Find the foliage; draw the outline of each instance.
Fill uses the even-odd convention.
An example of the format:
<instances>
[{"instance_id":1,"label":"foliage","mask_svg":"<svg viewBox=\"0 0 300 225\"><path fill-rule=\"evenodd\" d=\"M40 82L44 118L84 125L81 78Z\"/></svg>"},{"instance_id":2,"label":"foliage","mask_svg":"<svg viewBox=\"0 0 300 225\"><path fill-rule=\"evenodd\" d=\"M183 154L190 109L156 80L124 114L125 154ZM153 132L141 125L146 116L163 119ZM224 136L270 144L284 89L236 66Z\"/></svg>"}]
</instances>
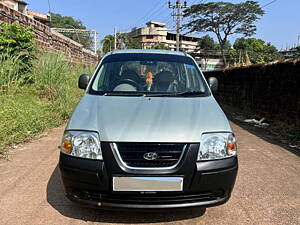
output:
<instances>
[{"instance_id":1,"label":"foliage","mask_svg":"<svg viewBox=\"0 0 300 225\"><path fill-rule=\"evenodd\" d=\"M204 62L204 70L206 70L207 66L208 57L209 53L218 49L218 44L216 44L214 40L208 35L204 35L198 42L198 47L196 51L197 51L201 50L199 51L203 52L205 64Z\"/></svg>"},{"instance_id":2,"label":"foliage","mask_svg":"<svg viewBox=\"0 0 300 225\"><path fill-rule=\"evenodd\" d=\"M138 38L134 38L130 37L127 35L127 40L125 44L126 44L126 48L129 49L141 49L142 47L142 46Z\"/></svg>"},{"instance_id":3,"label":"foliage","mask_svg":"<svg viewBox=\"0 0 300 225\"><path fill-rule=\"evenodd\" d=\"M300 58L300 46L299 46L297 47L296 47L290 50L292 50L292 56L295 58Z\"/></svg>"},{"instance_id":4,"label":"foliage","mask_svg":"<svg viewBox=\"0 0 300 225\"><path fill-rule=\"evenodd\" d=\"M106 53L112 51L114 49L114 45L115 39L113 35L106 35L102 41L101 40L102 48L103 53Z\"/></svg>"},{"instance_id":5,"label":"foliage","mask_svg":"<svg viewBox=\"0 0 300 225\"><path fill-rule=\"evenodd\" d=\"M117 49L141 49L142 47L142 46L138 38L134 38L132 37L127 33L118 33L117 36L117 41L116 45ZM102 41L101 40L102 48L102 52L105 53L112 51L114 48L115 41L115 37L112 35L106 35Z\"/></svg>"},{"instance_id":6,"label":"foliage","mask_svg":"<svg viewBox=\"0 0 300 225\"><path fill-rule=\"evenodd\" d=\"M0 91L4 91L10 88L11 86L20 84L25 82L25 81L30 79L28 73L29 68L30 70L31 62L28 63L27 60L24 62L24 58L27 58L28 54L25 50L25 52L21 52L13 54L3 53L0 56Z\"/></svg>"},{"instance_id":7,"label":"foliage","mask_svg":"<svg viewBox=\"0 0 300 225\"><path fill-rule=\"evenodd\" d=\"M15 82L23 82L27 79L28 80L27 74L28 70L31 66L31 61L33 58L35 49L34 36L31 32L33 27L23 26L16 23L11 24L1 24L0 28L3 32L0 32L0 62L1 60L0 69L0 90L4 90L8 88Z\"/></svg>"},{"instance_id":8,"label":"foliage","mask_svg":"<svg viewBox=\"0 0 300 225\"><path fill-rule=\"evenodd\" d=\"M35 59L34 65L32 69L33 78L37 89L42 97L44 97L50 100L55 100L59 98L59 94L63 92L64 86L61 84L64 84L68 78L67 74L68 69L72 67L72 65L64 60L64 55L48 54L46 55L41 55L36 61Z\"/></svg>"},{"instance_id":9,"label":"foliage","mask_svg":"<svg viewBox=\"0 0 300 225\"><path fill-rule=\"evenodd\" d=\"M224 62L226 63L226 60L224 51L228 37L233 34L241 34L245 36L250 36L256 33L256 26L253 24L265 13L260 7L258 2L254 1L247 1L236 4L220 1L222 2L213 2L203 3L191 6L189 9L185 10L185 17L189 18L189 22L183 27L187 28L191 32L211 32L215 34L221 47L222 54Z\"/></svg>"},{"instance_id":10,"label":"foliage","mask_svg":"<svg viewBox=\"0 0 300 225\"><path fill-rule=\"evenodd\" d=\"M59 14L53 13L51 15L51 20L52 20L50 25L52 28L56 28L75 29L87 29L86 27L81 20L77 20L70 16L63 16ZM78 34L74 33L72 34L64 33L64 35L81 44L85 47L83 48L92 49L94 40L88 35L90 34Z\"/></svg>"},{"instance_id":11,"label":"foliage","mask_svg":"<svg viewBox=\"0 0 300 225\"><path fill-rule=\"evenodd\" d=\"M158 43L160 44L156 44L151 47L151 49L157 49L166 50L170 50L169 46L168 46L164 44Z\"/></svg>"},{"instance_id":12,"label":"foliage","mask_svg":"<svg viewBox=\"0 0 300 225\"><path fill-rule=\"evenodd\" d=\"M141 49L142 47L142 46L138 38L134 38L132 37L127 33L118 33L117 36L117 48L120 49Z\"/></svg>"},{"instance_id":13,"label":"foliage","mask_svg":"<svg viewBox=\"0 0 300 225\"><path fill-rule=\"evenodd\" d=\"M62 56L51 54L45 54L41 55L37 55L32 65L32 69L29 74L33 81L30 85L21 85L17 82L13 82L9 89L5 92L0 94L0 100L1 104L0 113L0 154L4 151L5 147L13 143L19 143L34 136L45 129L55 127L61 125L70 115L81 96L82 92L77 87L77 80L80 74L91 72L91 68L69 63L64 60ZM1 65L7 62L3 62L0 56L0 61ZM15 61L16 58L6 60Z\"/></svg>"},{"instance_id":14,"label":"foliage","mask_svg":"<svg viewBox=\"0 0 300 225\"><path fill-rule=\"evenodd\" d=\"M217 45L213 39L208 35L206 35L202 37L198 42L198 46L200 50L208 51L217 49Z\"/></svg>"},{"instance_id":15,"label":"foliage","mask_svg":"<svg viewBox=\"0 0 300 225\"><path fill-rule=\"evenodd\" d=\"M0 33L0 54L6 53L9 54L16 54L25 50L29 53L33 52L34 46L34 35L29 31L32 31L32 27L28 26L22 26L16 23L8 24L3 23L5 24L0 24L0 29L2 30Z\"/></svg>"},{"instance_id":16,"label":"foliage","mask_svg":"<svg viewBox=\"0 0 300 225\"><path fill-rule=\"evenodd\" d=\"M233 46L234 50L233 48L230 52L229 57L234 63L242 64L259 63L265 63L281 59L281 57L279 53L278 52L277 48L270 43L266 43L263 40L254 38L237 38Z\"/></svg>"}]
</instances>

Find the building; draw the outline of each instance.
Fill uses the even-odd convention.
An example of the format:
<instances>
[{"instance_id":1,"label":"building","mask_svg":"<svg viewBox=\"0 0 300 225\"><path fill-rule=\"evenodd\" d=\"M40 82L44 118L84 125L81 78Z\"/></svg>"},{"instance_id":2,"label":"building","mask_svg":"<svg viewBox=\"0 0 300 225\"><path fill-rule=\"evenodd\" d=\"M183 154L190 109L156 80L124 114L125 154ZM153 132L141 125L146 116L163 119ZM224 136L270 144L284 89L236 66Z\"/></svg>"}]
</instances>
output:
<instances>
[{"instance_id":1,"label":"building","mask_svg":"<svg viewBox=\"0 0 300 225\"><path fill-rule=\"evenodd\" d=\"M293 49L283 50L279 52L285 59L293 58L296 56L294 56L297 51L297 49L295 48L291 48Z\"/></svg>"},{"instance_id":2,"label":"building","mask_svg":"<svg viewBox=\"0 0 300 225\"><path fill-rule=\"evenodd\" d=\"M128 33L129 37L136 38L140 41L143 49L147 49L151 48L156 45L161 44L166 46L175 51L176 49L176 32L170 32L165 23L150 21L146 25L146 27L140 28L133 28L131 32ZM180 50L188 53L192 55L195 59L197 63L201 66L203 70L212 70L222 68L224 68L224 63L222 59L221 52L217 51L213 51L208 54L199 50L198 43L202 37L198 37L190 35L180 35Z\"/></svg>"},{"instance_id":3,"label":"building","mask_svg":"<svg viewBox=\"0 0 300 225\"><path fill-rule=\"evenodd\" d=\"M139 39L139 40L142 45L144 49L150 48L158 44L162 44L169 47L172 50L176 50L176 33L174 32L170 32L167 28L165 23L150 21L146 24L147 26L148 27L138 28L133 28L129 35L131 37ZM189 52L187 53L197 52L198 42L200 39L200 37L193 36L189 35L181 35L180 38L180 50L182 51Z\"/></svg>"},{"instance_id":4,"label":"building","mask_svg":"<svg viewBox=\"0 0 300 225\"><path fill-rule=\"evenodd\" d=\"M7 6L8 7L25 14L27 9L27 5L29 5L25 2L20 0L0 0L0 4L1 3Z\"/></svg>"},{"instance_id":5,"label":"building","mask_svg":"<svg viewBox=\"0 0 300 225\"><path fill-rule=\"evenodd\" d=\"M27 9L28 4L24 1L20 0L0 0L0 2L10 8L20 12L38 21L44 24L48 24L50 21L49 15L44 14Z\"/></svg>"},{"instance_id":6,"label":"building","mask_svg":"<svg viewBox=\"0 0 300 225\"><path fill-rule=\"evenodd\" d=\"M34 11L27 9L27 15L40 22L44 24L48 24L50 21L50 19L49 15L48 15Z\"/></svg>"}]
</instances>

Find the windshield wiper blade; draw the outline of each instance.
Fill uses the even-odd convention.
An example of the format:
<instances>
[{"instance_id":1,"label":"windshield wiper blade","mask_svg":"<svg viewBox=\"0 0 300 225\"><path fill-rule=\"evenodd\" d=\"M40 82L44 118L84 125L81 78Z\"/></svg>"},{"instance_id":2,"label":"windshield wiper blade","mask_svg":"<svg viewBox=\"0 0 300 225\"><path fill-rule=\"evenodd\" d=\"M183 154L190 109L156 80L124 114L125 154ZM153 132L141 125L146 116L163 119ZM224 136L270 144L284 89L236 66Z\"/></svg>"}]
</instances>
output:
<instances>
[{"instance_id":1,"label":"windshield wiper blade","mask_svg":"<svg viewBox=\"0 0 300 225\"><path fill-rule=\"evenodd\" d=\"M205 94L207 92L201 91L185 91L187 92L182 92L176 93L176 96L186 97L193 96L197 96Z\"/></svg>"},{"instance_id":2,"label":"windshield wiper blade","mask_svg":"<svg viewBox=\"0 0 300 225\"><path fill-rule=\"evenodd\" d=\"M142 93L134 93L118 92L108 92L103 94L105 95L103 96L135 96L133 97L138 96L143 96L146 94Z\"/></svg>"},{"instance_id":3,"label":"windshield wiper blade","mask_svg":"<svg viewBox=\"0 0 300 225\"><path fill-rule=\"evenodd\" d=\"M162 93L153 93L151 94L147 94L144 96L149 97L163 97L176 96L176 94L172 94Z\"/></svg>"},{"instance_id":4,"label":"windshield wiper blade","mask_svg":"<svg viewBox=\"0 0 300 225\"><path fill-rule=\"evenodd\" d=\"M207 92L199 91L186 91L186 92L170 93L157 93L147 94L144 96L149 97L182 97L197 96L205 94Z\"/></svg>"}]
</instances>

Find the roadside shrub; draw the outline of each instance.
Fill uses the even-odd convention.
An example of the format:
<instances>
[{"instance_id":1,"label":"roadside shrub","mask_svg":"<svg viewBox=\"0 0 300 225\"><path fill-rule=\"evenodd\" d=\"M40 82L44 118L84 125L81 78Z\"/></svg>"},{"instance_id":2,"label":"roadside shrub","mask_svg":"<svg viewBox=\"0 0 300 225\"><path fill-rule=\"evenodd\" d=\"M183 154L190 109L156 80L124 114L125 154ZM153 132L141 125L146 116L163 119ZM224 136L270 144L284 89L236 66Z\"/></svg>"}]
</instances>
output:
<instances>
[{"instance_id":1,"label":"roadside shrub","mask_svg":"<svg viewBox=\"0 0 300 225\"><path fill-rule=\"evenodd\" d=\"M10 54L10 55L26 51L28 53L27 56L30 57L34 51L34 35L30 32L32 31L32 27L28 26L23 26L16 23L8 24L2 23L4 24L0 24L0 30L1 28L0 37L0 53Z\"/></svg>"},{"instance_id":2,"label":"roadside shrub","mask_svg":"<svg viewBox=\"0 0 300 225\"><path fill-rule=\"evenodd\" d=\"M0 155L9 144L22 142L27 139L33 137L38 133L46 129L56 127L64 123L70 116L81 96L83 92L77 88L77 82L80 74L87 73L91 73L92 67L72 63L65 61L63 56L49 53L37 55L32 62L32 66L26 76L30 78L33 82L28 85L13 85L0 95L1 108L0 106Z\"/></svg>"},{"instance_id":3,"label":"roadside shrub","mask_svg":"<svg viewBox=\"0 0 300 225\"><path fill-rule=\"evenodd\" d=\"M34 80L37 87L42 97L46 98L49 100L53 100L57 99L62 88L64 88L64 85L67 81L72 65L64 59L63 55L59 55L52 53L47 53L49 54L39 55L34 62L32 69L32 73L34 76Z\"/></svg>"},{"instance_id":4,"label":"roadside shrub","mask_svg":"<svg viewBox=\"0 0 300 225\"><path fill-rule=\"evenodd\" d=\"M27 52L20 52L12 55L5 53L0 54L0 91L3 91L8 89L12 86L17 86L21 83L24 83L24 81L29 79L28 69L29 70L30 69L30 65L22 60L25 56L26 58Z\"/></svg>"},{"instance_id":5,"label":"roadside shrub","mask_svg":"<svg viewBox=\"0 0 300 225\"><path fill-rule=\"evenodd\" d=\"M34 57L35 48L34 35L30 32L33 28L29 27L22 26L16 23L10 24L0 24L0 88L1 91L7 90L12 84L19 84L19 82L24 83L24 81L30 81L30 77L28 77L28 73L31 66L32 60Z\"/></svg>"}]
</instances>

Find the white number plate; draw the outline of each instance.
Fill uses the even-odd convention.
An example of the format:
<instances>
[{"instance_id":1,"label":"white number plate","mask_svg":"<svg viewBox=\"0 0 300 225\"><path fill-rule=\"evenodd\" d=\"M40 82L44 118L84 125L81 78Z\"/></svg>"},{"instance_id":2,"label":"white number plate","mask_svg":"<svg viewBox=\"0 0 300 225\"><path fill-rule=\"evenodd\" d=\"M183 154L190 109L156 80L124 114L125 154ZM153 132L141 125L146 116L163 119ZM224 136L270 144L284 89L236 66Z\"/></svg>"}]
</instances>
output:
<instances>
[{"instance_id":1,"label":"white number plate","mask_svg":"<svg viewBox=\"0 0 300 225\"><path fill-rule=\"evenodd\" d=\"M183 189L183 178L179 177L113 177L113 191L134 191L145 192L143 191L150 192L174 191L182 191Z\"/></svg>"}]
</instances>

